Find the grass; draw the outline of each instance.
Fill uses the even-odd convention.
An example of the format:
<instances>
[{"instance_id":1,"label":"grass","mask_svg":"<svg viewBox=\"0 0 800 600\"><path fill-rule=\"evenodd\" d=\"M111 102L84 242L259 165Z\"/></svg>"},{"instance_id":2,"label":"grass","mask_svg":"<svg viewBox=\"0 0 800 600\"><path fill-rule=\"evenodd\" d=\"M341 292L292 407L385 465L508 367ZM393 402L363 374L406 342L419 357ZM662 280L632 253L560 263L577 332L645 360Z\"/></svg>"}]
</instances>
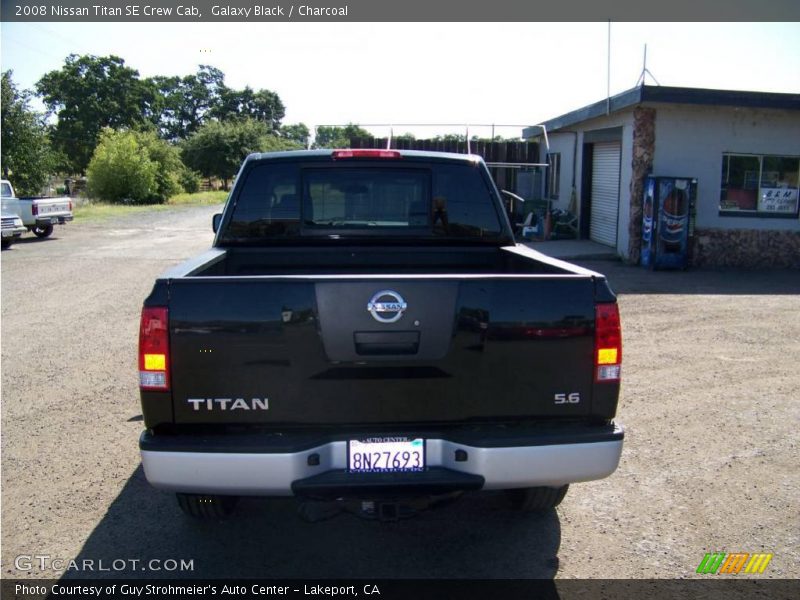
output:
<instances>
[{"instance_id":1,"label":"grass","mask_svg":"<svg viewBox=\"0 0 800 600\"><path fill-rule=\"evenodd\" d=\"M227 197L228 193L223 191L214 191L212 192L184 193L171 197L168 201L168 205L190 205L195 206L220 204L224 203Z\"/></svg>"},{"instance_id":2,"label":"grass","mask_svg":"<svg viewBox=\"0 0 800 600\"><path fill-rule=\"evenodd\" d=\"M93 202L74 207L73 213L76 221L104 220L109 218L134 214L165 211L177 206L202 206L222 204L227 197L227 192L200 192L192 194L184 193L171 197L166 204L140 205L128 205L112 204L101 202Z\"/></svg>"},{"instance_id":3,"label":"grass","mask_svg":"<svg viewBox=\"0 0 800 600\"><path fill-rule=\"evenodd\" d=\"M140 213L145 213L168 210L171 205L121 205L95 202L73 207L73 214L76 221L102 220L114 217Z\"/></svg>"}]
</instances>

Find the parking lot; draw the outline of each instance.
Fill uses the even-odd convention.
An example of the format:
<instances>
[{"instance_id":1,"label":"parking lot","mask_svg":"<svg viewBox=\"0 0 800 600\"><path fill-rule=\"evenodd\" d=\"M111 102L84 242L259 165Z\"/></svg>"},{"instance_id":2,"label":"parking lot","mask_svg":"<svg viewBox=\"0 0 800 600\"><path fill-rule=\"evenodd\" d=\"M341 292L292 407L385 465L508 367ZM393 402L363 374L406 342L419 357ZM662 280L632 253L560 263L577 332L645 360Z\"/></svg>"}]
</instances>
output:
<instances>
[{"instance_id":1,"label":"parking lot","mask_svg":"<svg viewBox=\"0 0 800 600\"><path fill-rule=\"evenodd\" d=\"M294 500L245 500L232 520L216 523L190 521L180 513L173 496L148 487L140 465L136 440L142 428L137 386L136 349L140 306L160 271L210 246L213 207L189 208L58 227L50 240L38 240L29 235L2 255L2 577L43 578L61 573L15 565L18 555L94 561L95 572L71 572L68 576L239 577L671 578L691 577L706 552L767 552L775 555L762 577L796 577L800 566L800 538L798 425L800 421L800 272L719 271L652 272L611 261L584 263L606 274L620 299L624 341L623 389L618 418L627 429L620 469L607 480L574 485L559 509L537 516L512 513L497 495L476 495L410 520L386 524L361 520L348 514L314 524L299 519ZM190 572L155 569L166 560L193 560ZM96 571L100 560L106 566L126 560L123 570Z\"/></svg>"}]
</instances>

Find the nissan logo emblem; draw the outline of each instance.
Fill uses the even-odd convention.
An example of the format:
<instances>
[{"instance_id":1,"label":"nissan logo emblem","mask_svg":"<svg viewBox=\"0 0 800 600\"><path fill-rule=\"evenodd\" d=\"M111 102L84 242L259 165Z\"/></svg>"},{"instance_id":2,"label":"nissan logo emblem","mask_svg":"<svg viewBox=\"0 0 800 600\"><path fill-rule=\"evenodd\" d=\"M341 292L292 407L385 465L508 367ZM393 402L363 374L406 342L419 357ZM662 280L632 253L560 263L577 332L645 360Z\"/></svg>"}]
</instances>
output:
<instances>
[{"instance_id":1,"label":"nissan logo emblem","mask_svg":"<svg viewBox=\"0 0 800 600\"><path fill-rule=\"evenodd\" d=\"M383 290L374 294L368 303L367 309L375 320L382 323L392 323L396 322L400 319L407 308L407 304L402 297L398 293L391 290Z\"/></svg>"}]
</instances>

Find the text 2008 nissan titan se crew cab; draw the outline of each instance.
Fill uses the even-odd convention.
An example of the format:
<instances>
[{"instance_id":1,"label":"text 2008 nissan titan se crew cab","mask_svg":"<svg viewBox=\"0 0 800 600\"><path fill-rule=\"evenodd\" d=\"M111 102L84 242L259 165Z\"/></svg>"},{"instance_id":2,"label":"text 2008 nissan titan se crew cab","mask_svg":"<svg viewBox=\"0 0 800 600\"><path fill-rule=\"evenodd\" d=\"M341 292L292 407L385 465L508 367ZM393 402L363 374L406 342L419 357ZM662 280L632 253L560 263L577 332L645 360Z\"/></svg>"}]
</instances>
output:
<instances>
[{"instance_id":1,"label":"text 2008 nissan titan se crew cab","mask_svg":"<svg viewBox=\"0 0 800 600\"><path fill-rule=\"evenodd\" d=\"M139 355L141 398L146 427L139 440L145 474L152 486L177 493L180 507L191 516L220 517L229 514L239 496L294 496L352 509L367 517L393 520L433 501L473 490L506 490L512 507L538 511L558 505L571 483L603 478L617 469L624 430L613 421L619 393L622 346L617 302L603 275L547 257L515 243L499 194L482 159L477 156L392 150L318 150L250 155L244 162L222 214L214 217L215 240L211 250L161 275L144 303L141 320Z\"/></svg>"}]
</instances>

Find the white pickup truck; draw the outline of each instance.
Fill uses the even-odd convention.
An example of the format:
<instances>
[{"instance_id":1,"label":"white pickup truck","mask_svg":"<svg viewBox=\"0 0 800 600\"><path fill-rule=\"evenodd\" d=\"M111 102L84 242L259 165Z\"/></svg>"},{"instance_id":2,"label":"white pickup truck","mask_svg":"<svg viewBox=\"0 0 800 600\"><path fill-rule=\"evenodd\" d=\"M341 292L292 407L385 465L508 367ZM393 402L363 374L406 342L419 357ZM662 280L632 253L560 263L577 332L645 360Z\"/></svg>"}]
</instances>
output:
<instances>
[{"instance_id":1,"label":"white pickup truck","mask_svg":"<svg viewBox=\"0 0 800 600\"><path fill-rule=\"evenodd\" d=\"M62 224L73 220L72 207L72 201L68 196L60 197L27 197L17 198L12 185L8 180L0 180L0 187L2 192L3 212L11 212L19 216L27 230L33 232L38 238L45 238L51 236L54 224Z\"/></svg>"},{"instance_id":2,"label":"white pickup truck","mask_svg":"<svg viewBox=\"0 0 800 600\"><path fill-rule=\"evenodd\" d=\"M27 229L23 224L19 216L12 210L8 210L6 204L6 199L2 199L2 250L10 247L13 242L20 238Z\"/></svg>"}]
</instances>

